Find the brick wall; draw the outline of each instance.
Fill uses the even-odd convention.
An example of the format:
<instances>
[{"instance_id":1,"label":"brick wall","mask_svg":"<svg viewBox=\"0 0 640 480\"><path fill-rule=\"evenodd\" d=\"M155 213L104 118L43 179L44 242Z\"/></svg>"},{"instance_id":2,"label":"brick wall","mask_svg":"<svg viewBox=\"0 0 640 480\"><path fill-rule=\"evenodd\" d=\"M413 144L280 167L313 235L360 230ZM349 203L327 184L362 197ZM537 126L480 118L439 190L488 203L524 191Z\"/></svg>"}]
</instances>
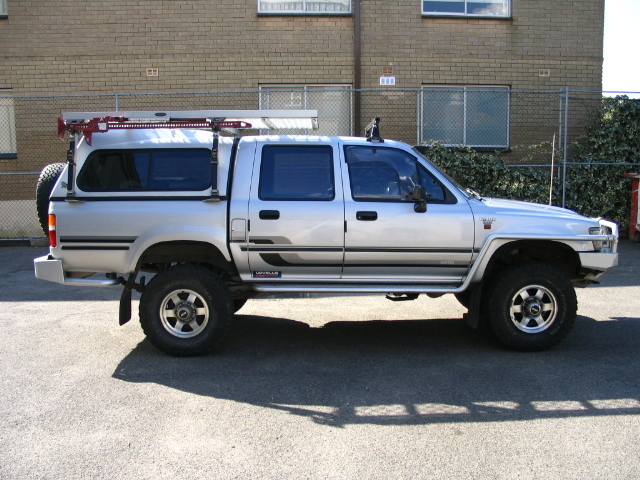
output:
<instances>
[{"instance_id":1,"label":"brick wall","mask_svg":"<svg viewBox=\"0 0 640 480\"><path fill-rule=\"evenodd\" d=\"M262 84L354 84L354 16L258 16L256 0L80 0L8 0L8 18L0 19L0 88L11 88L16 96L36 95L256 90ZM433 18L421 16L420 0L361 0L362 36L362 88L378 88L384 67L392 67L397 89L436 85L506 85L515 90L601 89L604 0L512 0L512 19ZM76 106L70 98L47 103L46 112L26 99L15 99L18 159L0 159L0 171L39 171L43 165L64 159L65 144L49 145L55 131L55 116L64 110L113 110L113 98L97 97ZM415 112L416 94L386 94L379 103L363 107L361 123L406 104L406 112ZM511 112L512 131L530 131L531 110L514 102ZM200 108L258 108L255 104L214 103ZM405 131L416 132L416 113L406 115ZM535 123L547 123L549 133L556 129L556 114ZM169 108L154 98L148 109ZM158 76L147 76L147 68L158 69ZM549 77L539 77L539 69L549 69ZM198 108L184 104L170 104L175 108Z\"/></svg>"},{"instance_id":2,"label":"brick wall","mask_svg":"<svg viewBox=\"0 0 640 480\"><path fill-rule=\"evenodd\" d=\"M0 88L13 88L16 94L92 93L254 89L265 83L353 83L353 16L258 16L256 0L148 0L130 1L8 0L9 17L0 21L0 56L3 66L0 76ZM419 0L361 0L363 52L363 88L378 87L383 66L393 65L398 87L416 88L423 84L487 84L508 85L515 89L555 89L565 87L600 90L601 82L604 0L512 0L512 19L478 19L421 17ZM146 68L158 68L158 77L146 77ZM550 69L550 77L538 77L539 68Z\"/></svg>"}]
</instances>

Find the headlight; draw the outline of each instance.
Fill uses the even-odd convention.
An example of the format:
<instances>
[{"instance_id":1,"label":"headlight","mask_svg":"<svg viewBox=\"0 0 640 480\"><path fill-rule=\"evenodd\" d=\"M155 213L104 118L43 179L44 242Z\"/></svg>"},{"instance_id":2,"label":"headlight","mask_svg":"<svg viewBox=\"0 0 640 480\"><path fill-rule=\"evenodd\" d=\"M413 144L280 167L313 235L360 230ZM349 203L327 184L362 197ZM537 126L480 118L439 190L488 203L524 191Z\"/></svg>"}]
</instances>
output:
<instances>
[{"instance_id":1,"label":"headlight","mask_svg":"<svg viewBox=\"0 0 640 480\"><path fill-rule=\"evenodd\" d=\"M592 227L590 228L589 229L589 234L592 235L604 235L603 228L601 227ZM603 242L601 241L593 241L594 250L599 251L601 251L603 246Z\"/></svg>"}]
</instances>

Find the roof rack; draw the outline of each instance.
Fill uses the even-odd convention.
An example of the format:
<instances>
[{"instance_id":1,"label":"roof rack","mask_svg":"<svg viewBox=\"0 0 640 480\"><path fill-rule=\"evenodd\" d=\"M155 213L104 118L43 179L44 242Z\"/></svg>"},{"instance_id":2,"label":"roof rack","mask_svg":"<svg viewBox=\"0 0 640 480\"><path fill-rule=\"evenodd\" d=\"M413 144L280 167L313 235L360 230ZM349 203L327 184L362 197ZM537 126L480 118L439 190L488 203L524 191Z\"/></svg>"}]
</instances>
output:
<instances>
[{"instance_id":1,"label":"roof rack","mask_svg":"<svg viewBox=\"0 0 640 480\"><path fill-rule=\"evenodd\" d=\"M105 132L116 129L145 129L154 128L177 129L208 129L218 132L222 130L230 131L235 134L241 129L303 129L316 130L318 126L318 117L317 110L194 110L190 111L133 111L111 112L70 112L64 113L58 119L58 138L64 140L65 132L79 133L85 136L88 145L91 145L92 134Z\"/></svg>"},{"instance_id":2,"label":"roof rack","mask_svg":"<svg viewBox=\"0 0 640 480\"><path fill-rule=\"evenodd\" d=\"M88 145L92 144L92 135L118 129L208 129L214 132L211 153L211 200L219 201L217 184L218 148L220 130L227 130L237 135L239 129L303 129L314 130L318 129L318 110L193 110L191 111L131 111L109 112L67 112L58 118L58 137L63 141L67 130L70 134L69 147L67 152L68 174L66 185L67 190L66 201L75 201L74 184L76 134L84 136Z\"/></svg>"}]
</instances>

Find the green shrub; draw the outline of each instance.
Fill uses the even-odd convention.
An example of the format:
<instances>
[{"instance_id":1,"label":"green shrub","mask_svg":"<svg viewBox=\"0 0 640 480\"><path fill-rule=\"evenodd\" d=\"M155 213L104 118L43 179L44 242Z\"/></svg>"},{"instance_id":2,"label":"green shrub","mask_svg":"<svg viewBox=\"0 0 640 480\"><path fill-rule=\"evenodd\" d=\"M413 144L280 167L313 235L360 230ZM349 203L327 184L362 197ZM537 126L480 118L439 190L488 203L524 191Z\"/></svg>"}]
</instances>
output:
<instances>
[{"instance_id":1,"label":"green shrub","mask_svg":"<svg viewBox=\"0 0 640 480\"><path fill-rule=\"evenodd\" d=\"M628 232L631 203L631 181L623 174L634 170L633 166L606 165L606 163L639 163L635 171L640 170L640 101L621 96L614 98L603 98L602 106L589 124L586 134L574 146L576 153L567 166L567 178L565 198L566 207L587 216L608 218L618 223L622 232ZM550 168L538 168L522 166L509 166L502 160L491 154L483 154L469 150L447 148L438 142L429 144L427 156L444 171L465 187L470 187L487 197L497 197L548 204L551 178ZM562 205L562 180L557 177L557 168L552 199L552 205ZM550 145L539 145L533 148L546 148L550 149Z\"/></svg>"},{"instance_id":2,"label":"green shrub","mask_svg":"<svg viewBox=\"0 0 640 480\"><path fill-rule=\"evenodd\" d=\"M640 163L640 99L630 99L626 96L618 96L614 98L603 97L601 107L595 113L589 123L587 134L580 140L578 151L580 156L593 157L605 162L628 163Z\"/></svg>"}]
</instances>

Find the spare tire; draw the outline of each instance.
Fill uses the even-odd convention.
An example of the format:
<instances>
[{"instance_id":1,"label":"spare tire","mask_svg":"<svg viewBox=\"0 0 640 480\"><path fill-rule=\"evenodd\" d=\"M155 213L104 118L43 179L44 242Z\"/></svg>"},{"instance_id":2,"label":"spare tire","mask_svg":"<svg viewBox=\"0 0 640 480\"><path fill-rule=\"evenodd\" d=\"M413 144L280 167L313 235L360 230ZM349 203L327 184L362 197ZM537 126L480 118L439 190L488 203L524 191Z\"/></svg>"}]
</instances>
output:
<instances>
[{"instance_id":1,"label":"spare tire","mask_svg":"<svg viewBox=\"0 0 640 480\"><path fill-rule=\"evenodd\" d=\"M49 199L54 186L63 170L66 164L67 163L56 163L45 166L41 173L37 182L36 191L36 208L39 221L45 235L48 235L48 221Z\"/></svg>"}]
</instances>

